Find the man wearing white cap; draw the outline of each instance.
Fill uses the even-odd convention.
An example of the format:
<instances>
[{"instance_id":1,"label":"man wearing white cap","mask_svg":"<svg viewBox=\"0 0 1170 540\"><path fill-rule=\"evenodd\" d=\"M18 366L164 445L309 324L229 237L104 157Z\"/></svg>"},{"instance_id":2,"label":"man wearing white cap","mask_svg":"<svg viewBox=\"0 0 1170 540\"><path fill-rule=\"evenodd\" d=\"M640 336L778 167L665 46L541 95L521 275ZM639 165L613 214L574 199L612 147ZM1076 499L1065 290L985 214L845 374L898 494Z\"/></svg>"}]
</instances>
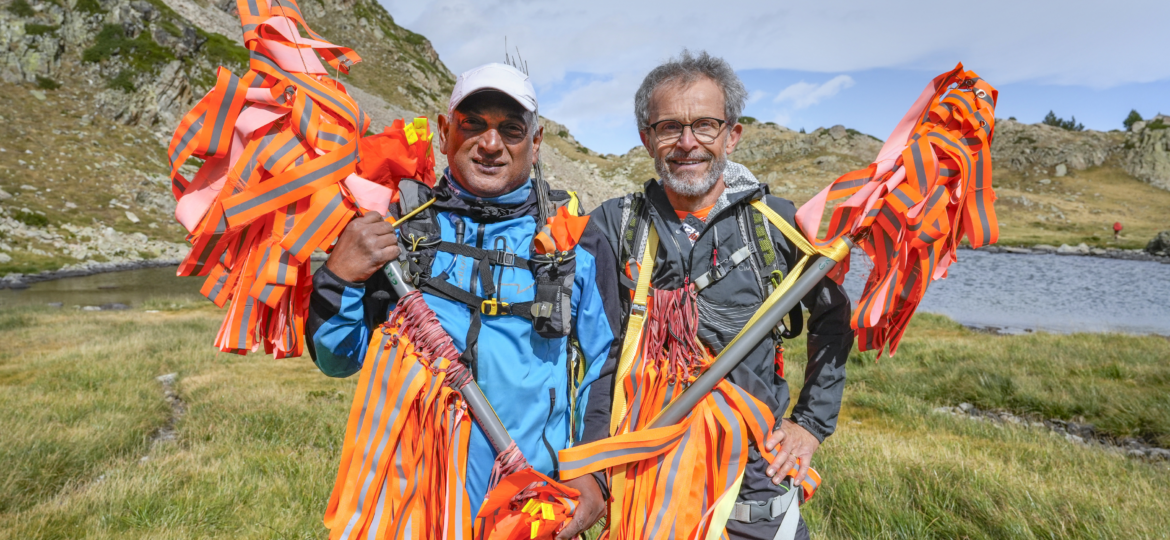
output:
<instances>
[{"instance_id":1,"label":"man wearing white cap","mask_svg":"<svg viewBox=\"0 0 1170 540\"><path fill-rule=\"evenodd\" d=\"M575 197L552 189L540 177L538 160L542 136L535 93L527 75L510 66L491 63L463 73L456 81L447 115L438 116L440 148L450 165L433 188L411 180L402 181L399 207L391 210L398 217L434 198L432 205L395 231L376 213L353 220L340 237L327 263L316 272L306 333L314 361L328 376L345 377L358 372L373 329L385 321L396 298L380 268L404 251L412 279L455 344L522 453L537 470L557 478L557 452L573 444L607 437L619 325L617 278L606 270L617 264L611 248L594 224L588 224L578 243L555 261L541 263L534 246L547 219L565 205L576 211ZM473 517L483 502L496 453L476 425L467 452L467 488ZM607 497L604 477L599 475L566 482L582 492L578 509L557 538L572 538L600 518Z\"/></svg>"}]
</instances>

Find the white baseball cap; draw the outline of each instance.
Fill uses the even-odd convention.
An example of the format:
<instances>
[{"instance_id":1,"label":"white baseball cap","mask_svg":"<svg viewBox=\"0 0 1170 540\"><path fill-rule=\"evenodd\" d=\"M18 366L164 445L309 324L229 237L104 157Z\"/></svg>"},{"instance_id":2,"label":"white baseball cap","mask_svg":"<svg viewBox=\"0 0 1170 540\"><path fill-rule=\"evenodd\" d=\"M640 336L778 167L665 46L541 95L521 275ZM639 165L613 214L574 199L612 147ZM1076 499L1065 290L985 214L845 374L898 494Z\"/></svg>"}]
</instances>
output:
<instances>
[{"instance_id":1,"label":"white baseball cap","mask_svg":"<svg viewBox=\"0 0 1170 540\"><path fill-rule=\"evenodd\" d=\"M491 90L499 91L511 97L527 110L531 112L537 112L538 106L534 88L527 75L514 67L498 63L491 63L471 69L461 74L456 80L449 103L448 114L452 113L461 102L469 96L480 91Z\"/></svg>"}]
</instances>

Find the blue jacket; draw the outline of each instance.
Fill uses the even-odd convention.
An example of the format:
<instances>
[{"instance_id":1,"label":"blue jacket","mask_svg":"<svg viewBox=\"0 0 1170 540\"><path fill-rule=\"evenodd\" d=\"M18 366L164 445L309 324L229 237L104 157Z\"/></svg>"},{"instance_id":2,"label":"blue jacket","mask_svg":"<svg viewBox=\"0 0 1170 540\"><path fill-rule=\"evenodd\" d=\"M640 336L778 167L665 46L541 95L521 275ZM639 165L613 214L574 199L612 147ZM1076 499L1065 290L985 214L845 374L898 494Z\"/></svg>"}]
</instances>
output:
<instances>
[{"instance_id":1,"label":"blue jacket","mask_svg":"<svg viewBox=\"0 0 1170 540\"><path fill-rule=\"evenodd\" d=\"M571 299L574 332L584 357L585 376L575 394L576 410L569 410L568 338L549 339L536 334L531 321L515 315L481 316L476 365L477 381L525 457L539 472L554 474L555 453L569 446L571 441L590 442L607 436L614 373L620 346L619 303L615 255L598 227L590 223L576 249L576 267ZM307 329L309 350L318 367L328 376L346 377L359 371L374 327L386 320L391 303L372 297L377 290L393 293L381 272L364 283L346 283L323 266L316 272ZM531 181L513 192L487 201L475 198L444 177L435 190L450 189L459 204L438 207L437 220L443 241L456 242L456 222L463 221L464 243L476 247L482 226L482 242L477 246L486 249L505 249L527 258L536 229L535 200ZM478 425L473 426L468 455L467 489L474 516L485 496L495 453ZM432 261L431 276L447 273L449 284L485 297L473 259L440 250ZM472 311L466 304L425 293L424 297L460 351L464 350ZM492 277L498 285L500 300L509 303L533 301L535 290L533 274L526 268L493 267ZM515 208L526 204L534 210L503 221L477 221L458 208L485 204ZM577 433L570 434L570 426L576 426Z\"/></svg>"}]
</instances>

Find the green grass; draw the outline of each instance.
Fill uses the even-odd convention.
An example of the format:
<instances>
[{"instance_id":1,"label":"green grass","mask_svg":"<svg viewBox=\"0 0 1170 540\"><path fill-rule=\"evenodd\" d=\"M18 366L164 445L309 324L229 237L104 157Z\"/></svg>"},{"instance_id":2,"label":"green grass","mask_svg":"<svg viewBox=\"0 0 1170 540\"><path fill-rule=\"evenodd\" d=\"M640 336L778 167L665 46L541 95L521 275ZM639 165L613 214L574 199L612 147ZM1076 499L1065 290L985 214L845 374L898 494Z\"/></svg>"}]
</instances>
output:
<instances>
[{"instance_id":1,"label":"green grass","mask_svg":"<svg viewBox=\"0 0 1170 540\"><path fill-rule=\"evenodd\" d=\"M126 313L16 308L0 315L0 435L0 538L326 538L321 518L333 481L354 381L327 379L305 358L276 361L262 355L243 357L217 353L210 345L224 313L199 302L161 298ZM1152 417L1165 410L1170 342L1160 338L1082 335L991 336L968 331L941 317L918 316L897 356L874 363L871 354L853 354L840 427L814 458L825 484L803 512L818 538L1156 538L1170 536L1170 519L1163 507L1170 494L1168 467L1071 444L1040 429L992 425L929 412L935 406L966 400L985 408L1014 407L1020 395L1041 412L1072 410L1068 403L1099 402L1099 410L1082 411L1087 420L1122 431L1141 424L1140 414L1121 411L1146 407ZM178 372L177 390L186 404L175 441L152 443L150 437L171 417L156 376ZM788 343L789 380L802 381L803 338Z\"/></svg>"},{"instance_id":2,"label":"green grass","mask_svg":"<svg viewBox=\"0 0 1170 540\"><path fill-rule=\"evenodd\" d=\"M31 23L27 23L25 26L25 31L27 35L36 36L53 33L58 30L59 26L55 25L47 25Z\"/></svg>"},{"instance_id":3,"label":"green grass","mask_svg":"<svg viewBox=\"0 0 1170 540\"><path fill-rule=\"evenodd\" d=\"M104 14L106 11L97 0L78 0L75 7L76 10L86 12L92 14Z\"/></svg>"},{"instance_id":4,"label":"green grass","mask_svg":"<svg viewBox=\"0 0 1170 540\"><path fill-rule=\"evenodd\" d=\"M228 67L244 68L249 64L250 52L223 35L216 33L209 33L198 30L199 34L207 40L203 47L209 61L214 65L224 65Z\"/></svg>"},{"instance_id":5,"label":"green grass","mask_svg":"<svg viewBox=\"0 0 1170 540\"><path fill-rule=\"evenodd\" d=\"M37 13L26 0L14 0L7 8L7 10L15 15L22 17L32 17Z\"/></svg>"},{"instance_id":6,"label":"green grass","mask_svg":"<svg viewBox=\"0 0 1170 540\"><path fill-rule=\"evenodd\" d=\"M35 81L36 79L36 86L41 89L48 90L56 90L63 86L59 83L48 78L37 75Z\"/></svg>"},{"instance_id":7,"label":"green grass","mask_svg":"<svg viewBox=\"0 0 1170 540\"><path fill-rule=\"evenodd\" d=\"M896 356L873 362L874 353L852 353L845 402L837 433L824 444L813 461L826 480L811 504L802 509L811 529L826 538L1170 538L1170 516L1158 508L1170 495L1169 467L1130 459L1099 449L1074 445L1046 430L986 423L929 412L937 406L970 402L981 408L1092 422L1099 428L1115 434L1141 434L1166 446L1170 427L1165 418L1170 406L1170 342L1164 338L1099 334L995 336L969 331L942 316L918 314ZM788 344L789 381L802 381L803 337Z\"/></svg>"}]
</instances>

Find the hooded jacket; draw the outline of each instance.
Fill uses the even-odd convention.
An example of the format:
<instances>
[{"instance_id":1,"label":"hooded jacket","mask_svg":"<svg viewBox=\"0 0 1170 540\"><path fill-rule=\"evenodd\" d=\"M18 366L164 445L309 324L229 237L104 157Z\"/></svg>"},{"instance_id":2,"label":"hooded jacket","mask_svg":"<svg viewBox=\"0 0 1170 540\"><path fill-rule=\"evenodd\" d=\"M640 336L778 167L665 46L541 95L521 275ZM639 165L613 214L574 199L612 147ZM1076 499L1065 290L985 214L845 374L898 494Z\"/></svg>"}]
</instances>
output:
<instances>
[{"instance_id":1,"label":"hooded jacket","mask_svg":"<svg viewBox=\"0 0 1170 540\"><path fill-rule=\"evenodd\" d=\"M759 182L744 166L730 161L723 175L726 188L712 208L693 246L658 180L649 180L644 187L647 212L661 237L650 286L655 289L676 289L712 270L716 262L727 267L731 256L743 247L753 243L752 232L741 225L752 221L737 218L737 214L753 211L748 203L760 199L794 226L795 205L790 201L769 195L767 186ZM843 287L826 277L801 302L809 312L805 382L790 418L822 441L835 431L845 380L846 363L854 335L849 322L851 306ZM759 250L753 247L753 256L730 268L725 276L698 292L699 339L716 355L734 338L767 297L766 283L761 281ZM791 398L788 383L775 371L775 343L770 334L726 378L769 406L777 419L784 418ZM591 223L597 223L620 259L618 271L640 258L645 245L623 246L625 218L629 215L632 195L607 201L591 213ZM781 258L780 267L785 276L801 255L773 225L767 224L768 234ZM623 327L628 316L630 295L623 293Z\"/></svg>"},{"instance_id":2,"label":"hooded jacket","mask_svg":"<svg viewBox=\"0 0 1170 540\"><path fill-rule=\"evenodd\" d=\"M612 380L617 360L619 325L617 276L609 272L617 263L599 227L590 222L576 248L576 267L571 299L573 331L584 357L585 375L574 396L576 408L569 410L568 337L546 338L536 334L531 321L514 315L482 316L476 355L476 380L529 463L544 474L554 474L555 454L574 441L589 442L607 436ZM372 330L386 320L393 303L374 294L384 290L396 301L387 279L380 271L362 284L343 281L323 266L315 273L309 318L306 327L310 353L321 371L330 376L344 377L360 371ZM464 191L446 175L435 188L437 221L443 241L456 242L456 223L467 233L461 243L486 249L503 249L527 258L536 228L536 195L531 181L514 191L495 198L479 199ZM482 278L496 280L501 301L512 303L533 301L535 289L533 275L527 268L495 267L492 276L479 276L475 261L462 255L438 251L431 262L430 275L448 274L447 283L484 297ZM478 425L474 424L468 451L467 489L474 516L484 498L496 453ZM464 350L473 307L424 292L423 297L459 350ZM510 209L506 217L493 219L491 210Z\"/></svg>"}]
</instances>

